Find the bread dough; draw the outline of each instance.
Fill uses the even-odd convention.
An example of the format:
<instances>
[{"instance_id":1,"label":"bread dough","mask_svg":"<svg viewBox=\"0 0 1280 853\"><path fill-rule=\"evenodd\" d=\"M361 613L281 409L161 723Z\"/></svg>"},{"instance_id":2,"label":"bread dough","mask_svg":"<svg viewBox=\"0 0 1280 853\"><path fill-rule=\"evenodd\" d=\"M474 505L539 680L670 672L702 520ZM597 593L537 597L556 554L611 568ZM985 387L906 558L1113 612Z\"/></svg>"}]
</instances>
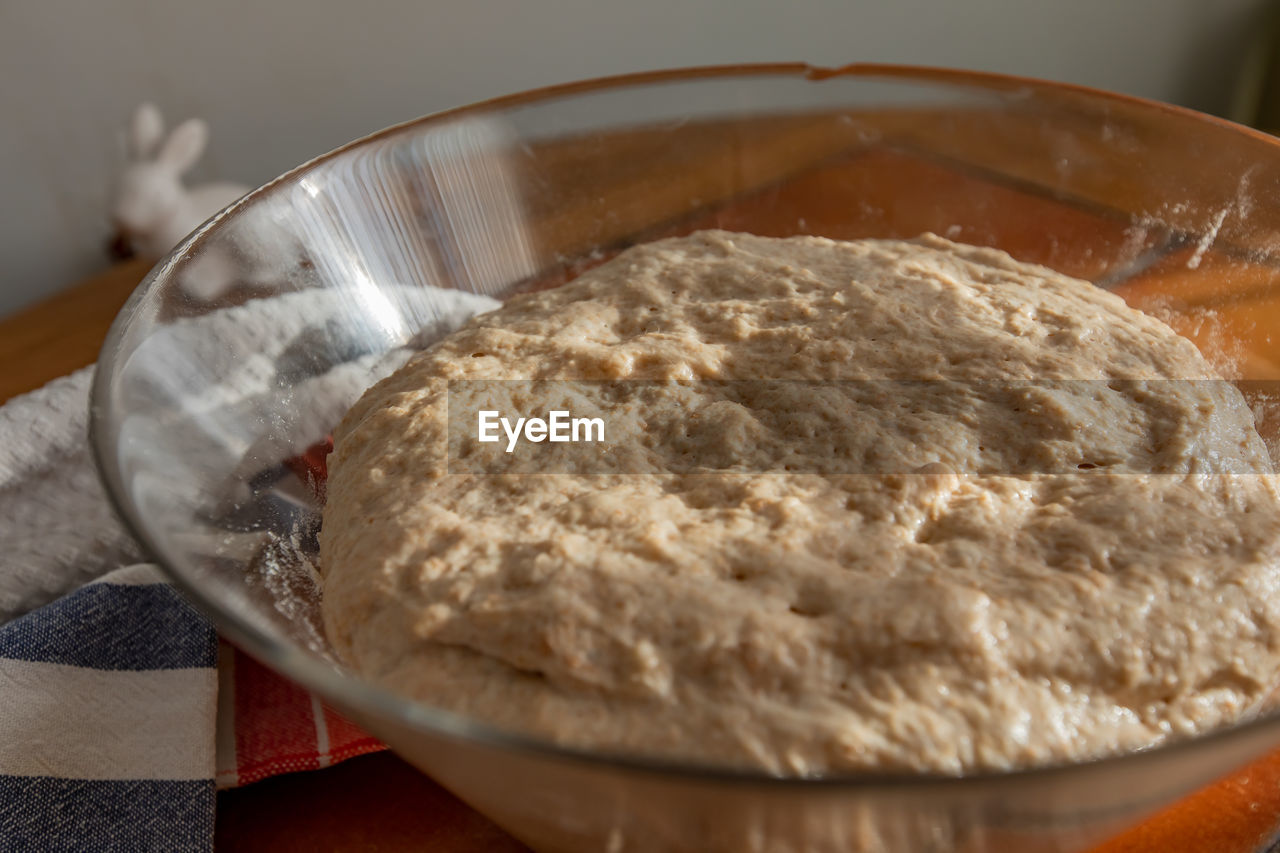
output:
<instances>
[{"instance_id":1,"label":"bread dough","mask_svg":"<svg viewBox=\"0 0 1280 853\"><path fill-rule=\"evenodd\" d=\"M1275 682L1280 648L1280 500L1271 462L1240 392L1217 376L1191 343L1103 289L1003 255L926 235L914 241L775 239L714 231L638 246L558 289L518 296L435 344L365 394L336 431L321 538L325 629L340 655L367 678L432 705L579 748L805 775L874 770L958 773L1064 762L1149 746L1240 718L1255 708ZM487 379L576 380L566 405L606 412L610 447L538 443L509 456L448 419L446 410ZM565 404L568 382L511 384L504 399L523 416ZM531 473L486 474L476 459Z\"/></svg>"}]
</instances>

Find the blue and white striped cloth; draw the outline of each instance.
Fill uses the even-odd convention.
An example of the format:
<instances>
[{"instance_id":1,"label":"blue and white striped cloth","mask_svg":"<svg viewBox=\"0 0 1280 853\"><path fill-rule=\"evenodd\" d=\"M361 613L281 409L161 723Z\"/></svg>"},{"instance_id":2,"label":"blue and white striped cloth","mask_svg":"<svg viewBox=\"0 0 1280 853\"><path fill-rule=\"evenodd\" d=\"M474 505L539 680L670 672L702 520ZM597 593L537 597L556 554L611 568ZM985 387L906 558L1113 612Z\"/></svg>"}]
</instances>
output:
<instances>
[{"instance_id":1,"label":"blue and white striped cloth","mask_svg":"<svg viewBox=\"0 0 1280 853\"><path fill-rule=\"evenodd\" d=\"M213 846L217 637L211 626L148 565L135 565L111 573L103 579L0 627L0 851L207 851Z\"/></svg>"}]
</instances>

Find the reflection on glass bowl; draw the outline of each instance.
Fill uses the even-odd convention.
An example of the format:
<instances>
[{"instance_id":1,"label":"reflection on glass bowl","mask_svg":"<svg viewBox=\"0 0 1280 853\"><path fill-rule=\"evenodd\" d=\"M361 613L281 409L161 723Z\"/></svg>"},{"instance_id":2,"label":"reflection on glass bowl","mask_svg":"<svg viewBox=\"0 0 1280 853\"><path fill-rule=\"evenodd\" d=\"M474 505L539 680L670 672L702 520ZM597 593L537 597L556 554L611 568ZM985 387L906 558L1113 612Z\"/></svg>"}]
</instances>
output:
<instances>
[{"instance_id":1,"label":"reflection on glass bowl","mask_svg":"<svg viewBox=\"0 0 1280 853\"><path fill-rule=\"evenodd\" d=\"M1076 88L998 76L911 68L858 66L832 71L780 64L663 72L550 88L431 116L372 135L298 168L222 212L158 265L118 318L100 359L93 395L93 445L109 492L132 530L228 636L264 662L310 688L522 840L541 850L1082 850L1280 742L1280 721L1270 716L1201 738L1115 759L1012 773L950 778L873 775L803 780L578 752L490 728L372 687L334 661L316 619L315 543L325 442L331 429L368 384L401 364L408 353L517 290L554 286L639 241L711 227L780 236L911 237L925 231L1007 252L1122 292L1131 303L1159 313L1254 394L1265 438L1276 438L1265 384L1280 377L1280 359L1268 335L1280 312L1269 309L1280 226L1280 146L1268 137L1179 109Z\"/></svg>"}]
</instances>

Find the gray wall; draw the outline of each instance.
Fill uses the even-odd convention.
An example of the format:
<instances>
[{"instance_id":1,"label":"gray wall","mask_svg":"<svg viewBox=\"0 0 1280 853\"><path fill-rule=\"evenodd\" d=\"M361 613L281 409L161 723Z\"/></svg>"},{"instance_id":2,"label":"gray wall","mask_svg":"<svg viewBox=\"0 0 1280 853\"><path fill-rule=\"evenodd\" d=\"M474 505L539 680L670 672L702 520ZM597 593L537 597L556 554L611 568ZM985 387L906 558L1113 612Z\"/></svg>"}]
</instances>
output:
<instances>
[{"instance_id":1,"label":"gray wall","mask_svg":"<svg viewBox=\"0 0 1280 853\"><path fill-rule=\"evenodd\" d=\"M139 100L156 100L171 122L196 114L210 120L214 139L194 178L214 177L259 184L309 157L388 124L480 98L577 78L669 66L747 61L802 60L825 65L875 61L967 67L1082 83L1218 111L1226 107L1244 46L1256 31L1263 0L904 0L860 4L851 0L394 0L249 0L70 2L0 0L0 316L106 266L107 205L113 176L123 160L123 127Z\"/></svg>"}]
</instances>

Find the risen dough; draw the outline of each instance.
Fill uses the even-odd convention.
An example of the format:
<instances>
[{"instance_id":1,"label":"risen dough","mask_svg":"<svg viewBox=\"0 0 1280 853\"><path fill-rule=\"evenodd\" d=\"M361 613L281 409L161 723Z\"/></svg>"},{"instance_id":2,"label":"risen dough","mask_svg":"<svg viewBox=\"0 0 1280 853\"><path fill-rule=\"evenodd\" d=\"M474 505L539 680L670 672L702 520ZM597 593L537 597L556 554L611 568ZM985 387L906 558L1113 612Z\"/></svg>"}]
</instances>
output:
<instances>
[{"instance_id":1,"label":"risen dough","mask_svg":"<svg viewBox=\"0 0 1280 853\"><path fill-rule=\"evenodd\" d=\"M1147 746L1241 717L1274 685L1278 660L1280 504L1272 467L1244 401L1181 336L1099 288L993 252L940 240L838 242L705 232L634 248L561 288L514 298L434 345L364 395L336 433L321 540L326 630L339 653L367 677L431 704L572 746L801 774L878 769L955 773L1059 762ZM503 399L522 414L540 414L557 403L609 412L609 448L538 444L506 457L445 417L448 379L789 380L772 382L513 384ZM470 459L544 473L456 473ZM455 408L480 383L455 383Z\"/></svg>"}]
</instances>

